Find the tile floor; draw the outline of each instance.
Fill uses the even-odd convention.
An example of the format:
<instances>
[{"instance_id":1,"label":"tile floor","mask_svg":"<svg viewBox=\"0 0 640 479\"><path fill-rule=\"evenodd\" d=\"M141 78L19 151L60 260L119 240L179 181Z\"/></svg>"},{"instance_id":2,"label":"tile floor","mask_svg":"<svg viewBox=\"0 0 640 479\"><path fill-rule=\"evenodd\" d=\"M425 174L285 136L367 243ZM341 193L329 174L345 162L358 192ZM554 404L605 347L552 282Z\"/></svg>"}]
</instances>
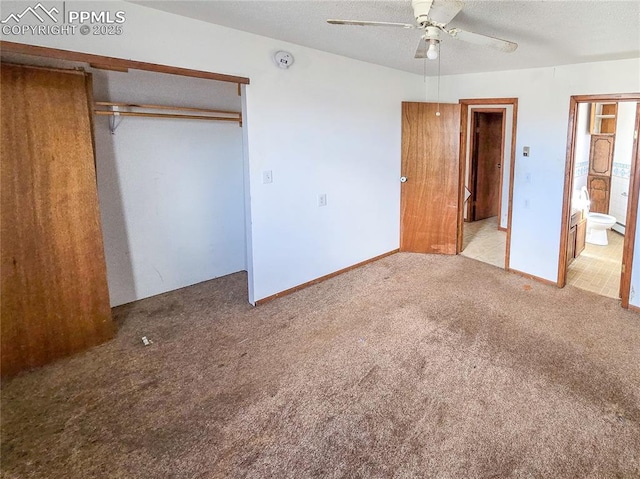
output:
<instances>
[{"instance_id":1,"label":"tile floor","mask_svg":"<svg viewBox=\"0 0 640 479\"><path fill-rule=\"evenodd\" d=\"M605 246L586 244L585 250L569 265L567 273L567 284L605 296L613 298L619 298L620 279L623 251L624 236L614 231L608 231L608 237L609 245Z\"/></svg>"},{"instance_id":2,"label":"tile floor","mask_svg":"<svg viewBox=\"0 0 640 479\"><path fill-rule=\"evenodd\" d=\"M465 222L463 230L463 248L461 255L500 267L504 269L505 263L506 239L506 232L497 229L498 216L473 222Z\"/></svg>"},{"instance_id":3,"label":"tile floor","mask_svg":"<svg viewBox=\"0 0 640 479\"><path fill-rule=\"evenodd\" d=\"M608 231L609 245L605 246L593 245L587 243L585 249L577 259L572 262L568 269L567 276L567 284L602 295L613 298L619 298L620 278L624 236L614 231ZM464 238L462 255L474 259L499 267L504 268L506 244L506 233L497 229L497 216L479 221L464 223Z\"/></svg>"}]
</instances>

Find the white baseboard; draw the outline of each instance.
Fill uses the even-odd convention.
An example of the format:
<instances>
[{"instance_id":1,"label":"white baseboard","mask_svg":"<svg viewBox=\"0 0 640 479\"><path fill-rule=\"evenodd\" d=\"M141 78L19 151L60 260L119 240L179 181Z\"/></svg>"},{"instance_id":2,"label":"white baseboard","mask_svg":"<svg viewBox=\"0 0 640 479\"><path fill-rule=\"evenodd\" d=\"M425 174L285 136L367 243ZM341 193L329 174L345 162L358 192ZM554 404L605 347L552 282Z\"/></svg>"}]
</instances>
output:
<instances>
[{"instance_id":1,"label":"white baseboard","mask_svg":"<svg viewBox=\"0 0 640 479\"><path fill-rule=\"evenodd\" d=\"M615 231L623 235L625 234L625 225L619 224L621 223L617 223L611 228Z\"/></svg>"}]
</instances>

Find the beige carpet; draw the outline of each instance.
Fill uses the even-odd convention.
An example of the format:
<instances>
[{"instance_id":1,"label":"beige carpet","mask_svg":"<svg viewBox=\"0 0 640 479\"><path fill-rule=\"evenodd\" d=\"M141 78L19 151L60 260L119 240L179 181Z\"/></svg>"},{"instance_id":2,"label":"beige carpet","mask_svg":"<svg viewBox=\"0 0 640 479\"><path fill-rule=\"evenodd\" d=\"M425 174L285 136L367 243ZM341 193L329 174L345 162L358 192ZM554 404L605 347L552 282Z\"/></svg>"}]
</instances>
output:
<instances>
[{"instance_id":1,"label":"beige carpet","mask_svg":"<svg viewBox=\"0 0 640 479\"><path fill-rule=\"evenodd\" d=\"M207 478L230 477L265 478L351 477L524 478L591 478L640 477L640 315L622 310L617 301L568 287L562 290L535 283L467 258L398 254L255 309L245 304L245 275L237 274L116 309L120 330L113 342L2 383L2 473L6 478ZM139 339L144 335L154 342L146 348Z\"/></svg>"}]
</instances>

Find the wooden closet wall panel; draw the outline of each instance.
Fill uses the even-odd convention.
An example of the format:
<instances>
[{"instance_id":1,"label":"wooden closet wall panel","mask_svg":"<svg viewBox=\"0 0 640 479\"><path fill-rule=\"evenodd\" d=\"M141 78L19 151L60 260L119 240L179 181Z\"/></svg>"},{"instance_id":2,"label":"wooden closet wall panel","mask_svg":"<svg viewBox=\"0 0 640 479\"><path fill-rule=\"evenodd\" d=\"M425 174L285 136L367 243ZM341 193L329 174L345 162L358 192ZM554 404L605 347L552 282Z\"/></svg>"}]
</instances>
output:
<instances>
[{"instance_id":1,"label":"wooden closet wall panel","mask_svg":"<svg viewBox=\"0 0 640 479\"><path fill-rule=\"evenodd\" d=\"M605 176L589 175L587 179L588 189L590 197L590 212L597 213L608 214L610 197L610 186L611 178Z\"/></svg>"},{"instance_id":2,"label":"wooden closet wall panel","mask_svg":"<svg viewBox=\"0 0 640 479\"><path fill-rule=\"evenodd\" d=\"M592 135L591 137L589 166L589 174L592 175L611 176L614 145L614 135Z\"/></svg>"},{"instance_id":3,"label":"wooden closet wall panel","mask_svg":"<svg viewBox=\"0 0 640 479\"><path fill-rule=\"evenodd\" d=\"M1 310L1 372L4 377L27 368L38 366L98 344L112 337L114 332L109 303L105 261L99 217L88 87L89 75L82 73L2 64L1 117L2 156L1 161Z\"/></svg>"}]
</instances>

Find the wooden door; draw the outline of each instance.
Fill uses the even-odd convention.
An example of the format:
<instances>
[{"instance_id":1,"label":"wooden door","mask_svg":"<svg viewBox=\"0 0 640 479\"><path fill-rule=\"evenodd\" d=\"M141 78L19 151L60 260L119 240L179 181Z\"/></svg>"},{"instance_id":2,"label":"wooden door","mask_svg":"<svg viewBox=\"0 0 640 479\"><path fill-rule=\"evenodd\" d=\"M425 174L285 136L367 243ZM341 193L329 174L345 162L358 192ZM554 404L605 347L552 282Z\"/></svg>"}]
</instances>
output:
<instances>
[{"instance_id":1,"label":"wooden door","mask_svg":"<svg viewBox=\"0 0 640 479\"><path fill-rule=\"evenodd\" d=\"M576 256L576 247L577 227L573 226L569 232L569 237L567 251L567 260L569 265L575 258Z\"/></svg>"},{"instance_id":2,"label":"wooden door","mask_svg":"<svg viewBox=\"0 0 640 479\"><path fill-rule=\"evenodd\" d=\"M474 136L472 151L472 207L472 221L493 217L499 215L499 206L501 175L501 165L503 158L503 113L474 112L474 119L472 129Z\"/></svg>"},{"instance_id":3,"label":"wooden door","mask_svg":"<svg viewBox=\"0 0 640 479\"><path fill-rule=\"evenodd\" d=\"M1 323L1 372L4 377L40 365L100 343L112 337L114 332L109 305L105 263L99 217L91 124L90 77L83 73L2 64L1 72L1 136L2 140L1 177Z\"/></svg>"},{"instance_id":4,"label":"wooden door","mask_svg":"<svg viewBox=\"0 0 640 479\"><path fill-rule=\"evenodd\" d=\"M459 162L460 122L460 104L437 104L403 102L402 107L402 175L408 180L401 185L401 232L400 251L428 253L456 254Z\"/></svg>"},{"instance_id":5,"label":"wooden door","mask_svg":"<svg viewBox=\"0 0 640 479\"><path fill-rule=\"evenodd\" d=\"M591 139L589 165L589 175L611 176L614 145L614 135L592 135Z\"/></svg>"},{"instance_id":6,"label":"wooden door","mask_svg":"<svg viewBox=\"0 0 640 479\"><path fill-rule=\"evenodd\" d=\"M576 242L575 251L575 257L579 256L584 250L586 246L586 237L587 223L585 219L583 219L577 224L576 229L576 235L575 244Z\"/></svg>"},{"instance_id":7,"label":"wooden door","mask_svg":"<svg viewBox=\"0 0 640 479\"><path fill-rule=\"evenodd\" d=\"M594 213L599 213L608 214L610 193L610 177L589 175L587 179L587 183L590 199L590 211Z\"/></svg>"}]
</instances>

